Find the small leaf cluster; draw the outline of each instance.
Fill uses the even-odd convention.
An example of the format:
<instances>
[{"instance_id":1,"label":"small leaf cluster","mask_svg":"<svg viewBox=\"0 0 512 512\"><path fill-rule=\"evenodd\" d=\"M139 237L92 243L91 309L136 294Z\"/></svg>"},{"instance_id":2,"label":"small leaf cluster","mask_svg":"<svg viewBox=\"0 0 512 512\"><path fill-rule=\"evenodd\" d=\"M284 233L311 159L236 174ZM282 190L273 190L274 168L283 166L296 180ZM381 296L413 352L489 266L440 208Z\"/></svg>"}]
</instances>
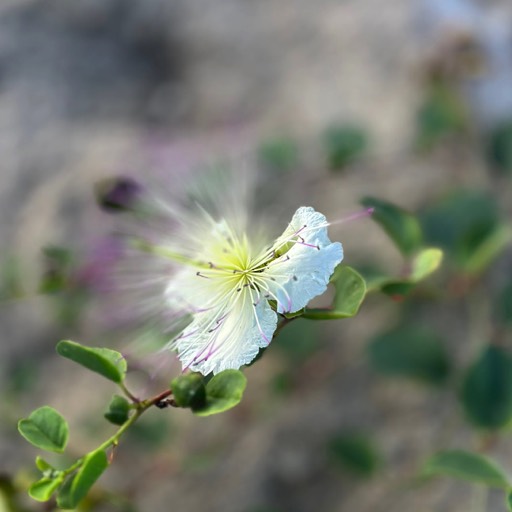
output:
<instances>
[{"instance_id":1,"label":"small leaf cluster","mask_svg":"<svg viewBox=\"0 0 512 512\"><path fill-rule=\"evenodd\" d=\"M115 393L104 416L109 422L120 427L114 434L92 451L79 458L66 468L58 469L39 456L36 459L36 466L42 477L29 487L29 495L35 500L44 502L50 500L55 494L57 506L62 509L74 509L87 495L91 488L108 467L113 455L113 450L118 444L122 435L137 421L140 416L153 406L160 408L171 406L189 408L197 416L208 416L226 411L235 406L241 401L246 385L246 377L238 370L227 370L216 375L207 382L203 376L194 373L182 375L173 380L169 388L155 397L141 400L135 397L126 387L127 363L121 353L107 348L91 348L72 341L65 340L58 343L57 348L58 354L103 377L118 385L124 396ZM44 406L35 410L26 418L19 420L18 427L20 434L35 447L45 451L63 453L67 446L69 435L69 427L63 416L52 407Z\"/></svg>"}]
</instances>

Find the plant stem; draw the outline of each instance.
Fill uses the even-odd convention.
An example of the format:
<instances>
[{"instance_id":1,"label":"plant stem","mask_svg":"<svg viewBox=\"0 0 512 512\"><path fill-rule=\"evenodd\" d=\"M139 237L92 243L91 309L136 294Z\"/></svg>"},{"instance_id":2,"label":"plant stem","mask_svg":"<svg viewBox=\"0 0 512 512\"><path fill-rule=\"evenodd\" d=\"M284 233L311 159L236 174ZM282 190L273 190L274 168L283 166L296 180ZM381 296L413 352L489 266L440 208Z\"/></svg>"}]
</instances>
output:
<instances>
[{"instance_id":1,"label":"plant stem","mask_svg":"<svg viewBox=\"0 0 512 512\"><path fill-rule=\"evenodd\" d=\"M120 384L121 389L134 401L135 407L135 411L123 425L109 438L92 451L105 450L112 446L116 446L118 444L121 437L149 408L162 402L163 400L172 396L172 390L168 389L152 397L141 401L134 397L126 388L123 384ZM63 472L63 476L66 476L72 473L82 465L84 458L84 456L76 461L73 465L68 468Z\"/></svg>"},{"instance_id":2,"label":"plant stem","mask_svg":"<svg viewBox=\"0 0 512 512\"><path fill-rule=\"evenodd\" d=\"M119 386L123 392L132 402L136 404L140 402L140 401L134 394L130 392L124 383L125 382L121 382L120 384L119 382Z\"/></svg>"}]
</instances>

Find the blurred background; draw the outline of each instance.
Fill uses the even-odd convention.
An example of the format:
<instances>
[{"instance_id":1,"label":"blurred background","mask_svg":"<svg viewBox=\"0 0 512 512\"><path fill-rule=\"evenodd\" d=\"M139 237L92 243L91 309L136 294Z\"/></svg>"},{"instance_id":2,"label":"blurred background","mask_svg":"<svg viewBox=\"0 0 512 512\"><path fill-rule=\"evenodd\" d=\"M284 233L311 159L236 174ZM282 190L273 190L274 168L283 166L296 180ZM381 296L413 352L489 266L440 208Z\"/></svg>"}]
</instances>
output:
<instances>
[{"instance_id":1,"label":"blurred background","mask_svg":"<svg viewBox=\"0 0 512 512\"><path fill-rule=\"evenodd\" d=\"M95 446L111 428L101 417L113 389L55 355L54 344L64 338L98 346L124 347L129 341L106 322L101 284L108 278L109 249L103 243L111 228L109 217L98 210L92 188L99 180L118 175L167 177L172 188L175 170L192 171L205 162L226 156L244 166L247 156L267 187L259 191L262 206L278 200L290 211L303 204L313 205L332 219L340 219L360 209L363 196L377 196L418 214L426 241L447 251L442 271L408 297L382 293L370 296L355 319L320 323L299 320L286 328L260 361L246 370L249 384L242 404L228 414L198 419L185 410L151 411L117 452L115 461L82 510L269 512L343 511L376 512L506 510L502 495L445 479L419 483L413 478L424 459L438 448L459 447L486 450L512 471L512 442L497 432L510 421L476 419L459 391L465 375L489 344L506 348L510 341L512 290L510 236L512 149L512 4L506 0L361 0L274 1L194 0L2 0L0 7L0 370L0 463L1 511L53 510L22 496L31 477L34 451L16 433L16 420L45 402L61 411L71 423L71 445L78 454ZM368 219L333 226L330 238L344 243L346 263L363 271L400 275L404 267L402 256L378 226ZM421 341L404 357L401 339ZM133 383L142 386L143 378L134 374ZM164 384L175 374L161 375Z\"/></svg>"}]
</instances>

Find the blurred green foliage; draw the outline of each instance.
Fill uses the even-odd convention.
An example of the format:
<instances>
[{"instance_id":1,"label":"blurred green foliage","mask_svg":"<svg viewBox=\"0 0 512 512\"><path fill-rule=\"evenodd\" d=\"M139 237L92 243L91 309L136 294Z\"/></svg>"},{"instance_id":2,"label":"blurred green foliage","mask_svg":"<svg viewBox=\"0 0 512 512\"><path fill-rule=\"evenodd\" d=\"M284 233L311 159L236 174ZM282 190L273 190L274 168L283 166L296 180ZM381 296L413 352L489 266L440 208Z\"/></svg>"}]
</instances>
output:
<instances>
[{"instance_id":1,"label":"blurred green foliage","mask_svg":"<svg viewBox=\"0 0 512 512\"><path fill-rule=\"evenodd\" d=\"M428 476L449 476L476 483L505 489L510 486L509 479L503 470L487 458L481 455L461 450L438 452L426 461L423 468L423 475Z\"/></svg>"},{"instance_id":2,"label":"blurred green foliage","mask_svg":"<svg viewBox=\"0 0 512 512\"><path fill-rule=\"evenodd\" d=\"M357 432L344 432L337 435L330 440L328 444L328 450L331 460L337 465L361 477L368 477L374 474L381 464L381 458L373 442L369 437Z\"/></svg>"},{"instance_id":3,"label":"blurred green foliage","mask_svg":"<svg viewBox=\"0 0 512 512\"><path fill-rule=\"evenodd\" d=\"M384 375L399 377L410 377L431 384L437 385L445 383L450 371L451 363L443 342L436 333L424 328L409 325L396 328L390 331L379 334L371 340L368 346L369 361L375 370Z\"/></svg>"},{"instance_id":4,"label":"blurred green foliage","mask_svg":"<svg viewBox=\"0 0 512 512\"><path fill-rule=\"evenodd\" d=\"M327 165L332 170L342 170L348 165L360 159L365 152L368 146L368 138L365 131L361 128L357 126L348 124L334 124L327 128L323 135L323 143L327 157Z\"/></svg>"},{"instance_id":5,"label":"blurred green foliage","mask_svg":"<svg viewBox=\"0 0 512 512\"><path fill-rule=\"evenodd\" d=\"M258 149L258 158L263 167L267 168L272 171L287 172L291 171L297 167L299 163L299 147L297 142L288 137L281 136L263 142Z\"/></svg>"},{"instance_id":6,"label":"blurred green foliage","mask_svg":"<svg viewBox=\"0 0 512 512\"><path fill-rule=\"evenodd\" d=\"M405 256L409 256L419 249L422 243L422 233L421 228L417 219L413 214L387 201L371 197L367 197L362 199L361 203L368 208L373 208L372 219L380 225L399 249Z\"/></svg>"},{"instance_id":7,"label":"blurred green foliage","mask_svg":"<svg viewBox=\"0 0 512 512\"><path fill-rule=\"evenodd\" d=\"M506 427L512 419L512 356L503 348L491 345L486 347L468 370L464 379L461 392L462 403L469 419L476 427L488 429L496 429Z\"/></svg>"},{"instance_id":8,"label":"blurred green foliage","mask_svg":"<svg viewBox=\"0 0 512 512\"><path fill-rule=\"evenodd\" d=\"M512 120L508 120L493 128L487 136L486 147L486 155L491 166L504 173L509 174L512 172Z\"/></svg>"},{"instance_id":9,"label":"blurred green foliage","mask_svg":"<svg viewBox=\"0 0 512 512\"><path fill-rule=\"evenodd\" d=\"M438 246L444 249L454 264L464 271L471 273L484 271L492 261L510 242L510 227L501 221L497 204L489 194L479 191L456 190L436 203L431 204L421 212L420 217L425 238L427 243Z\"/></svg>"},{"instance_id":10,"label":"blurred green foliage","mask_svg":"<svg viewBox=\"0 0 512 512\"><path fill-rule=\"evenodd\" d=\"M432 149L439 143L444 141L450 137L462 133L467 129L468 123L466 108L459 95L451 86L441 81L435 81L429 87L423 103L420 107L417 116L417 122L416 147L421 150L427 151Z\"/></svg>"}]
</instances>

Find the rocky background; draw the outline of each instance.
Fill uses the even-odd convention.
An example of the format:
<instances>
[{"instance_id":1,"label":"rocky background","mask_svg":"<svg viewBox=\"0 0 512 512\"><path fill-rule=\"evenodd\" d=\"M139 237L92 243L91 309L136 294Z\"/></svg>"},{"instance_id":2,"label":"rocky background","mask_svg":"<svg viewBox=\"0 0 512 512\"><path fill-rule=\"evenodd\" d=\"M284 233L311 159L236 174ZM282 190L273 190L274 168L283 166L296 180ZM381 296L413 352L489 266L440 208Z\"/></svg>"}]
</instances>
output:
<instances>
[{"instance_id":1,"label":"rocky background","mask_svg":"<svg viewBox=\"0 0 512 512\"><path fill-rule=\"evenodd\" d=\"M480 163L462 146L457 154L438 151L424 158L411 151L416 116L432 66L466 63L458 54L460 38L475 39L487 62L483 70L455 72L475 130L488 130L512 113L512 7L508 1L422 1L330 0L307 1L173 0L3 0L0 4L0 211L1 260L4 267L22 269L23 297L6 300L0 307L0 381L5 397L1 422L0 471L12 475L32 466L33 452L17 435L14 420L44 402L66 413L77 433L71 444L79 451L90 446L110 427L85 421L87 412L104 408L111 390L54 356L55 341L65 337L93 345L109 343L100 327L87 322L65 328L56 321L53 299L36 294L43 245L67 245L83 251L109 228L95 208L92 188L97 179L126 172L145 176L150 166L161 170L184 167L219 154L236 154L257 148L262 140L284 134L300 141L305 154L295 173L270 177L286 204L313 204L334 219L357 210L361 195L378 195L414 210L453 186L486 186ZM438 481L418 487L412 478L419 463L436 445L464 443L472 434L451 418L457 403L450 397L408 382L383 380L370 371L364 357L364 342L398 315L393 301L371 299L355 319L320 327L313 334L319 345L308 358L296 358L277 347L247 371L249 386L242 405L230 413L202 421L183 411L154 411L141 438L118 449L115 463L101 485L129 497L135 511L161 510L243 512L372 511L468 511L480 497L469 486L451 481ZM361 479L332 465L325 441L344 428L372 434L386 467L371 479ZM322 155L321 134L330 124L354 123L365 128L370 142L367 156L341 173L330 172ZM377 253L390 269L399 268L398 255L382 233L367 220L333 228L332 238L343 240L348 264ZM449 327L453 338L465 336L464 319L437 313L428 322ZM292 384L286 393L277 390L280 376L291 368ZM503 511L502 496L490 494L487 510ZM103 505L93 510L119 510L116 505ZM455 357L465 358L459 345L454 346Z\"/></svg>"}]
</instances>

